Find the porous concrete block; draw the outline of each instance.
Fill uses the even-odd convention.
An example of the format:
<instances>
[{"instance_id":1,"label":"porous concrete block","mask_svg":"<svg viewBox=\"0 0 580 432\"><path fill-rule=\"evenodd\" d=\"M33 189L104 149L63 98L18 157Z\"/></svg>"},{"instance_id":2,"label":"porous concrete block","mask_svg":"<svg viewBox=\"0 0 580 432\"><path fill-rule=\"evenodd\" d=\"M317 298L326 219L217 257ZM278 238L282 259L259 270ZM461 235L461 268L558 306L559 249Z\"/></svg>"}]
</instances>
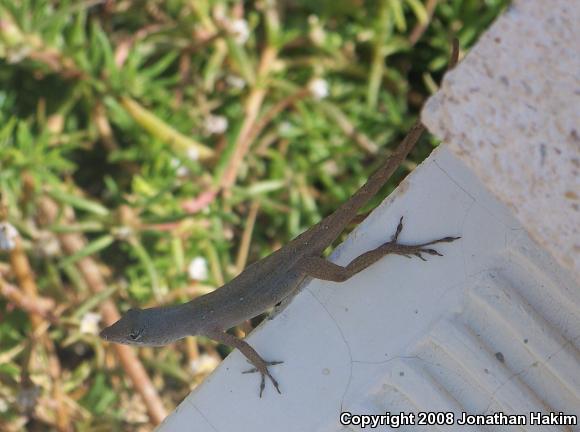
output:
<instances>
[{"instance_id":1,"label":"porous concrete block","mask_svg":"<svg viewBox=\"0 0 580 432\"><path fill-rule=\"evenodd\" d=\"M431 131L445 142L476 174L490 191L508 206L535 241L552 254L561 265L574 272L576 279L580 280L580 49L580 1L560 0L549 1L528 0L514 2L462 61L457 68L447 75L439 92L428 101L421 117Z\"/></svg>"}]
</instances>

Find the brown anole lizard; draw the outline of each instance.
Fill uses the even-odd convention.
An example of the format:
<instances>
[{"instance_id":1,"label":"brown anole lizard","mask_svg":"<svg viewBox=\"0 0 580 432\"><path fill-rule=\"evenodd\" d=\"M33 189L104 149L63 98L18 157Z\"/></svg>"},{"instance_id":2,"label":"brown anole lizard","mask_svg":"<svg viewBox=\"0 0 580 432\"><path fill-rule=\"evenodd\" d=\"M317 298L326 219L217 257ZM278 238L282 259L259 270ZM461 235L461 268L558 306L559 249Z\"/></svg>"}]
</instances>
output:
<instances>
[{"instance_id":1,"label":"brown anole lizard","mask_svg":"<svg viewBox=\"0 0 580 432\"><path fill-rule=\"evenodd\" d=\"M398 243L398 237L403 227L401 218L392 239L384 244L357 257L345 266L336 265L322 257L323 251L334 242L350 222L356 218L358 212L383 186L412 149L425 130L424 125L417 121L394 152L363 186L334 212L275 252L249 266L239 275L218 289L184 304L144 309L131 309L117 322L103 330L99 335L105 340L116 343L146 346L162 346L191 335L203 335L226 345L239 349L255 367L254 371L261 373L260 397L264 389L266 375L280 394L278 383L271 375L267 366L282 363L265 361L248 343L226 332L229 329L246 320L254 317L293 295L307 277L336 282L343 282L368 267L387 254L396 254L408 257L416 256L424 260L422 254L442 255L428 246L438 243L455 241L461 237L446 237L416 245L406 245ZM457 41L454 41L449 69L456 64L458 53Z\"/></svg>"}]
</instances>

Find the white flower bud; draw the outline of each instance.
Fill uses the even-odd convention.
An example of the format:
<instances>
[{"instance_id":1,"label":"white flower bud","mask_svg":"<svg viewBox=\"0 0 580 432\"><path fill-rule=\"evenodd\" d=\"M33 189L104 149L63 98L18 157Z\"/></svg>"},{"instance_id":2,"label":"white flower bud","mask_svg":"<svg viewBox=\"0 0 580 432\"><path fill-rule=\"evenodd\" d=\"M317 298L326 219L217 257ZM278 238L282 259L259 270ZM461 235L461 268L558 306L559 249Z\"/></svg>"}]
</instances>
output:
<instances>
[{"instance_id":1,"label":"white flower bud","mask_svg":"<svg viewBox=\"0 0 580 432\"><path fill-rule=\"evenodd\" d=\"M319 100L326 98L329 94L329 89L328 82L321 78L316 78L311 80L308 84L308 89L314 98Z\"/></svg>"},{"instance_id":2,"label":"white flower bud","mask_svg":"<svg viewBox=\"0 0 580 432\"><path fill-rule=\"evenodd\" d=\"M100 314L92 312L88 312L83 315L80 324L80 329L81 333L97 335L99 331L98 324L102 318Z\"/></svg>"},{"instance_id":3,"label":"white flower bud","mask_svg":"<svg viewBox=\"0 0 580 432\"><path fill-rule=\"evenodd\" d=\"M229 22L229 30L232 34L233 39L237 44L242 45L246 43L249 38L250 32L249 27L247 21L240 19L236 19Z\"/></svg>"},{"instance_id":4,"label":"white flower bud","mask_svg":"<svg viewBox=\"0 0 580 432\"><path fill-rule=\"evenodd\" d=\"M226 117L218 115L209 115L205 120L204 127L207 134L222 134L227 130L228 126L228 121Z\"/></svg>"},{"instance_id":5,"label":"white flower bud","mask_svg":"<svg viewBox=\"0 0 580 432\"><path fill-rule=\"evenodd\" d=\"M15 246L15 241L18 236L18 232L14 226L7 222L2 222L0 225L0 250L6 250L4 251L12 250Z\"/></svg>"},{"instance_id":6,"label":"white flower bud","mask_svg":"<svg viewBox=\"0 0 580 432\"><path fill-rule=\"evenodd\" d=\"M208 279L208 274L207 261L202 257L196 257L192 259L188 266L188 274L191 280L195 280L202 281Z\"/></svg>"}]
</instances>

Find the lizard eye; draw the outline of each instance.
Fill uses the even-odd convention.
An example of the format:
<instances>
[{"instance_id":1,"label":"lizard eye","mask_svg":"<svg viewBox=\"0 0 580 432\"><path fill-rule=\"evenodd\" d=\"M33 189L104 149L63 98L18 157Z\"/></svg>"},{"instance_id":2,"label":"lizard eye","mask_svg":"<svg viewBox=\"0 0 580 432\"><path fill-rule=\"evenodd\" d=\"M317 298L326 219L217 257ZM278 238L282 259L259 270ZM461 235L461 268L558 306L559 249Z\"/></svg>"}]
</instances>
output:
<instances>
[{"instance_id":1,"label":"lizard eye","mask_svg":"<svg viewBox=\"0 0 580 432\"><path fill-rule=\"evenodd\" d=\"M138 329L136 330L132 330L129 334L129 338L134 341L136 341L141 338L143 331L142 329Z\"/></svg>"}]
</instances>

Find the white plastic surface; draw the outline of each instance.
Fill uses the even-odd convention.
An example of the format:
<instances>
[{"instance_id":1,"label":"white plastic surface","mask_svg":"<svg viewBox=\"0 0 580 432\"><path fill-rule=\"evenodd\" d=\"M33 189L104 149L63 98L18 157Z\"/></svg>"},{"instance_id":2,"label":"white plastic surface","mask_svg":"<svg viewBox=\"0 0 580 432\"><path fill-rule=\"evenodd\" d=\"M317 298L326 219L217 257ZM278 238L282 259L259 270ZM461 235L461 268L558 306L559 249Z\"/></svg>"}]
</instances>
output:
<instances>
[{"instance_id":1,"label":"white plastic surface","mask_svg":"<svg viewBox=\"0 0 580 432\"><path fill-rule=\"evenodd\" d=\"M286 363L271 368L283 392L279 396L268 383L263 398L258 398L258 376L241 374L249 365L237 350L198 388L192 392L157 430L162 431L325 431L362 430L338 423L341 411L363 414L408 411L450 411L477 414L501 411L507 414L529 414L530 410L580 415L580 290L569 275L558 267L529 237L503 205L486 192L479 180L443 146L428 158L335 252L333 261L342 264L391 238L400 216L405 216L400 242L421 242L448 235L462 235L461 241L436 247L445 257L429 257L428 262L390 255L343 284L313 280L282 313L252 333L248 340L266 360L282 360ZM478 426L468 430L579 430L571 427L543 427ZM398 430L467 430L459 425L437 426L404 426Z\"/></svg>"}]
</instances>

